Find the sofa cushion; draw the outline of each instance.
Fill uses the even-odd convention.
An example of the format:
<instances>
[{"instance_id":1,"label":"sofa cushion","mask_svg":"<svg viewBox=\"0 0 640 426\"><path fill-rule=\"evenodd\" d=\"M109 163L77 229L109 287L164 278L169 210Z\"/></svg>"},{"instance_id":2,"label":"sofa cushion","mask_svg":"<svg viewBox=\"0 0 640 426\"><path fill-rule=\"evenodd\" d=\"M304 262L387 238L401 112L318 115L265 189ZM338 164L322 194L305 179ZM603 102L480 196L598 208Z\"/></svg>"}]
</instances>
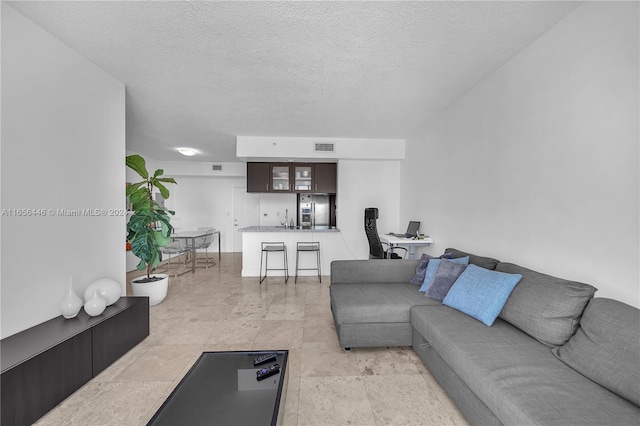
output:
<instances>
[{"instance_id":1,"label":"sofa cushion","mask_svg":"<svg viewBox=\"0 0 640 426\"><path fill-rule=\"evenodd\" d=\"M424 281L424 278L427 266L430 259L436 259L436 257L426 254L422 254L419 263L416 267L415 276L408 282L415 285L422 285ZM449 253L445 253L437 258L442 259L449 259L453 257L453 255Z\"/></svg>"},{"instance_id":2,"label":"sofa cushion","mask_svg":"<svg viewBox=\"0 0 640 426\"><path fill-rule=\"evenodd\" d=\"M426 296L438 301L442 301L445 297L454 283L463 272L467 266L467 265L443 259L440 264L431 284L426 292Z\"/></svg>"},{"instance_id":3,"label":"sofa cushion","mask_svg":"<svg viewBox=\"0 0 640 426\"><path fill-rule=\"evenodd\" d=\"M412 277L419 262L415 259L406 260L400 259L391 261L387 259L371 259L367 260L336 260L331 262L331 284L350 283L407 283Z\"/></svg>"},{"instance_id":4,"label":"sofa cushion","mask_svg":"<svg viewBox=\"0 0 640 426\"><path fill-rule=\"evenodd\" d=\"M454 308L480 321L489 327L493 324L511 293L522 277L520 274L509 274L490 270L474 265L469 265L455 282L444 299L443 304Z\"/></svg>"},{"instance_id":5,"label":"sofa cushion","mask_svg":"<svg viewBox=\"0 0 640 426\"><path fill-rule=\"evenodd\" d=\"M411 325L437 352L464 382L495 415L504 425L523 425L527 424L554 425L637 425L640 409L630 402L618 396L573 370L554 356L549 347L542 344L501 319L497 319L492 327L487 327L474 319L444 305L436 306L416 306L411 309Z\"/></svg>"},{"instance_id":6,"label":"sofa cushion","mask_svg":"<svg viewBox=\"0 0 640 426\"><path fill-rule=\"evenodd\" d=\"M435 304L439 303L420 294L416 287L408 283L359 283L361 284L352 283L348 284L331 284L330 291L331 307L338 324L359 323L386 323L399 322L410 323L410 308L415 305Z\"/></svg>"},{"instance_id":7,"label":"sofa cushion","mask_svg":"<svg viewBox=\"0 0 640 426\"><path fill-rule=\"evenodd\" d=\"M579 324L583 310L597 289L590 285L566 280L547 275L512 264L500 262L496 267L497 271L522 275L522 279L510 296L500 314L500 318L509 322L546 345L553 346L564 345L575 332Z\"/></svg>"},{"instance_id":8,"label":"sofa cushion","mask_svg":"<svg viewBox=\"0 0 640 426\"><path fill-rule=\"evenodd\" d=\"M422 285L419 290L421 292L426 292L433 282L435 276L441 263L442 259L432 259L427 266L424 281ZM460 257L462 258L449 259L447 260L465 265L469 264L469 257Z\"/></svg>"},{"instance_id":9,"label":"sofa cushion","mask_svg":"<svg viewBox=\"0 0 640 426\"><path fill-rule=\"evenodd\" d=\"M578 329L565 345L553 349L552 352L563 362L590 379L621 396L640 406L640 310L618 301L604 298L593 298L586 307Z\"/></svg>"},{"instance_id":10,"label":"sofa cushion","mask_svg":"<svg viewBox=\"0 0 640 426\"><path fill-rule=\"evenodd\" d=\"M499 260L488 257L484 257L475 255L452 248L447 248L444 253L451 253L453 256L453 258L459 258L469 256L469 264L473 264L489 270L494 270L499 262Z\"/></svg>"}]
</instances>

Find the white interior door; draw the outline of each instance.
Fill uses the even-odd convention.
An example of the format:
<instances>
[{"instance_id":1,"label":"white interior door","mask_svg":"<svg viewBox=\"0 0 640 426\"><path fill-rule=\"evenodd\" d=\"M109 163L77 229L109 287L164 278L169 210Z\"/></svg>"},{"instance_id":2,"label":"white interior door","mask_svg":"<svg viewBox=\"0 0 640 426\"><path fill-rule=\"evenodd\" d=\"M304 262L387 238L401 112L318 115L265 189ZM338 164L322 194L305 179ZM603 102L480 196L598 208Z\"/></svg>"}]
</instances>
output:
<instances>
[{"instance_id":1,"label":"white interior door","mask_svg":"<svg viewBox=\"0 0 640 426\"><path fill-rule=\"evenodd\" d=\"M233 252L242 252L242 233L238 232L239 227L240 228L251 226L258 226L260 222L259 219L259 194L249 193L246 192L246 187L234 187L233 192Z\"/></svg>"}]
</instances>

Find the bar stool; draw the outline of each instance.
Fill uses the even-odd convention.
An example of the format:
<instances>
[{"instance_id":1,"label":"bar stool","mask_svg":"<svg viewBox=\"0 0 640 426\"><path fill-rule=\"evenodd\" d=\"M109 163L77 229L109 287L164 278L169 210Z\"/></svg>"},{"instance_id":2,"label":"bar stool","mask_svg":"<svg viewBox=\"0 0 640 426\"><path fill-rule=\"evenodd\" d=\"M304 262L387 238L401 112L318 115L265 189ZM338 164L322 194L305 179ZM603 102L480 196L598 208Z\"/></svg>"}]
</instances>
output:
<instances>
[{"instance_id":1,"label":"bar stool","mask_svg":"<svg viewBox=\"0 0 640 426\"><path fill-rule=\"evenodd\" d=\"M261 242L261 252L260 275L260 279L259 283L261 284L267 276L268 270L284 270L285 282L286 283L289 277L288 270L287 255L287 251L284 242ZM270 252L283 252L283 268L268 268L268 256ZM263 278L262 274L262 270L263 256L265 260L265 274Z\"/></svg>"},{"instance_id":2,"label":"bar stool","mask_svg":"<svg viewBox=\"0 0 640 426\"><path fill-rule=\"evenodd\" d=\"M320 253L320 247L319 242L297 242L296 260L295 283L297 283L298 271L301 270L318 270L318 277L321 284L321 276ZM316 252L316 268L299 268L299 254L302 252Z\"/></svg>"}]
</instances>

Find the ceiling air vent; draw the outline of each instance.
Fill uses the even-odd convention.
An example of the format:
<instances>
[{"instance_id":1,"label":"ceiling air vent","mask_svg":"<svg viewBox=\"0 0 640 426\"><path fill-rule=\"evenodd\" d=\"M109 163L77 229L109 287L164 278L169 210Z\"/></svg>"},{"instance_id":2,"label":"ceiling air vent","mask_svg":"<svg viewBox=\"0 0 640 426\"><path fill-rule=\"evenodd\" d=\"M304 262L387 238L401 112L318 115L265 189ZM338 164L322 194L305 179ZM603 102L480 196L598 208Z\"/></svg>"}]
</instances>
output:
<instances>
[{"instance_id":1,"label":"ceiling air vent","mask_svg":"<svg viewBox=\"0 0 640 426\"><path fill-rule=\"evenodd\" d=\"M315 143L314 146L314 152L334 152L334 144L332 143Z\"/></svg>"},{"instance_id":2,"label":"ceiling air vent","mask_svg":"<svg viewBox=\"0 0 640 426\"><path fill-rule=\"evenodd\" d=\"M218 165L214 164L212 167L213 171L221 171L222 169L222 165Z\"/></svg>"}]
</instances>

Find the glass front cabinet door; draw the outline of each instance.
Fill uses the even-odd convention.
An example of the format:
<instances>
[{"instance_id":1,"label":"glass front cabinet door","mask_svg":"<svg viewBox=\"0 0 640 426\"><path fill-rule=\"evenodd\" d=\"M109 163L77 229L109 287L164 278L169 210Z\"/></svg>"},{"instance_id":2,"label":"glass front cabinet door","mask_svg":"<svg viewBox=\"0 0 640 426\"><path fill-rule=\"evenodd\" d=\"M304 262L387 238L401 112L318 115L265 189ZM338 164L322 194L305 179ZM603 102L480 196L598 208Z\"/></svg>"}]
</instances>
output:
<instances>
[{"instance_id":1,"label":"glass front cabinet door","mask_svg":"<svg viewBox=\"0 0 640 426\"><path fill-rule=\"evenodd\" d=\"M286 192L291 191L290 178L290 166L287 164L283 165L273 164L271 167L271 191L276 192Z\"/></svg>"},{"instance_id":2,"label":"glass front cabinet door","mask_svg":"<svg viewBox=\"0 0 640 426\"><path fill-rule=\"evenodd\" d=\"M294 192L310 192L312 189L313 165L295 165L294 168Z\"/></svg>"}]
</instances>

